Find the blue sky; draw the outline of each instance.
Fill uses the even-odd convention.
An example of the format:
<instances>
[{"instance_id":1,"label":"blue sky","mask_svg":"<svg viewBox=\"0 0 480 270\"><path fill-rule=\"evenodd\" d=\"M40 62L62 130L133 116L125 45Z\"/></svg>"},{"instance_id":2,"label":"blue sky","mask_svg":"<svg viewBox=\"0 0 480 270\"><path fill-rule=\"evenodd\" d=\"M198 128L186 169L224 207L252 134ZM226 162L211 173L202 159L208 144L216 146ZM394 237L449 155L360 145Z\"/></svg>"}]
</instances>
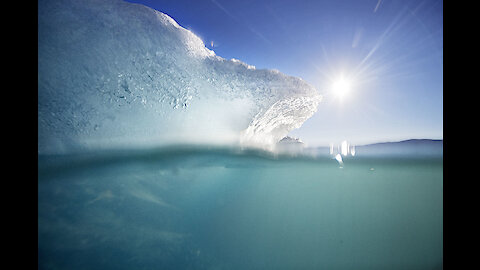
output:
<instances>
[{"instance_id":1,"label":"blue sky","mask_svg":"<svg viewBox=\"0 0 480 270\"><path fill-rule=\"evenodd\" d=\"M202 0L129 0L128 2L140 3L165 13L175 19L179 24L195 33L218 55L227 59L235 58L259 68L276 69L284 73L302 78L315 87L324 97L315 115L304 123L300 129L291 132L292 136L299 137L310 146L326 145L346 140L358 144L418 138L443 139L443 1L377 0L333 0L329 1L281 0L252 1ZM336 96L331 85L342 76L349 81L350 91L342 97Z\"/></svg>"}]
</instances>

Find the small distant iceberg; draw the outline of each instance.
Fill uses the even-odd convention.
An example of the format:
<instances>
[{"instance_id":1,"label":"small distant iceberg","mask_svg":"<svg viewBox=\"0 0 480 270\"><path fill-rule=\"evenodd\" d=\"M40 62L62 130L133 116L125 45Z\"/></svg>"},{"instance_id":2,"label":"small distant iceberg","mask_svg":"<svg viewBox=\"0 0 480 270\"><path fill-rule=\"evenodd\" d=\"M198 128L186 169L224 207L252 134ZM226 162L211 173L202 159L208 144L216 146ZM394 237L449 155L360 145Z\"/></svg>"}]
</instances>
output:
<instances>
[{"instance_id":1,"label":"small distant iceberg","mask_svg":"<svg viewBox=\"0 0 480 270\"><path fill-rule=\"evenodd\" d=\"M281 153L295 154L302 153L305 147L306 147L304 142L298 138L290 137L291 136L287 136L283 138L277 143L275 148L276 152Z\"/></svg>"}]
</instances>

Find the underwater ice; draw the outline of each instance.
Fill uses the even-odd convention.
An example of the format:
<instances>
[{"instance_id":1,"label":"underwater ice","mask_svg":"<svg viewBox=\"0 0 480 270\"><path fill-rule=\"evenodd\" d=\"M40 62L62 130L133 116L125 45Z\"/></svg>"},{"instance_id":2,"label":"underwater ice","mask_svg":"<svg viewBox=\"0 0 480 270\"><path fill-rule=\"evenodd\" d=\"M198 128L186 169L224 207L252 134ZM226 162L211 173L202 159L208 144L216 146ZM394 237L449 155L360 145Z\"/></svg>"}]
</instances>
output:
<instances>
[{"instance_id":1,"label":"underwater ice","mask_svg":"<svg viewBox=\"0 0 480 270\"><path fill-rule=\"evenodd\" d=\"M206 47L200 38L180 25L167 15L139 4L133 4L118 0L75 0L55 1L47 0L38 3L38 153L58 153L95 148L132 147L179 143L241 143L245 145L269 146L276 143L314 114L321 99L317 91L302 79L286 75L274 70L259 70L236 59L228 60L218 56Z\"/></svg>"}]
</instances>

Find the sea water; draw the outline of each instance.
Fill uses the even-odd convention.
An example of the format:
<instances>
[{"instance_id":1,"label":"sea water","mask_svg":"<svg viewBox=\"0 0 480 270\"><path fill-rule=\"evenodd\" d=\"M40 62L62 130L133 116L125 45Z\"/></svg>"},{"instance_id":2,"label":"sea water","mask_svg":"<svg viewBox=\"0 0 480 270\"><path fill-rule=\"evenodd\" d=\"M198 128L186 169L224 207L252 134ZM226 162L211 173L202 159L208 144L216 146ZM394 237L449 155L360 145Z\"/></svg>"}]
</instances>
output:
<instances>
[{"instance_id":1,"label":"sea water","mask_svg":"<svg viewBox=\"0 0 480 270\"><path fill-rule=\"evenodd\" d=\"M416 156L388 157L384 156L344 157L342 165L327 155L303 156L278 155L263 151L208 147L171 147L150 150L124 151L42 156L38 156L38 269L390 269L442 269L443 257L443 160L441 156L420 157Z\"/></svg>"}]
</instances>

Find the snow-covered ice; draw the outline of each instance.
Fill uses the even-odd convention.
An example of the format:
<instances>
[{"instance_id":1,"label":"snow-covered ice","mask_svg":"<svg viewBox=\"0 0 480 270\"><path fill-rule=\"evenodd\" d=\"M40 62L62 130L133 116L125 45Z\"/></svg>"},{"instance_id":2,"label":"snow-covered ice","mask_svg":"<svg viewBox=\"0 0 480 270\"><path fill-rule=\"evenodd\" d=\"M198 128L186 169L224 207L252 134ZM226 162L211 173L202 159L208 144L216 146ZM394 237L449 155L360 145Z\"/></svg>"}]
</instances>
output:
<instances>
[{"instance_id":1,"label":"snow-covered ice","mask_svg":"<svg viewBox=\"0 0 480 270\"><path fill-rule=\"evenodd\" d=\"M47 0L38 3L38 153L57 153L96 148L135 147L177 143L240 143L248 145L272 145L287 135L290 130L300 127L302 123L314 114L321 99L318 91L300 78L289 76L274 70L260 70L237 59L227 60L217 55L206 47L200 38L167 15L142 5L129 3L119 0L69 0L59 1Z\"/></svg>"}]
</instances>

